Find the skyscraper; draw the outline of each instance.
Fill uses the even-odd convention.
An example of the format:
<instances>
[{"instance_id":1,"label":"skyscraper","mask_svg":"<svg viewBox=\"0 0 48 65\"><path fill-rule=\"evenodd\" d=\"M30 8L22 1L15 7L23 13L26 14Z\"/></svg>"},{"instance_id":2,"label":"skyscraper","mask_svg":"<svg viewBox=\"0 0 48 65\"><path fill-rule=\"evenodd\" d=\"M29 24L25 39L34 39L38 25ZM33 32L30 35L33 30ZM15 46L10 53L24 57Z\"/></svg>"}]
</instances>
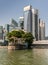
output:
<instances>
[{"instance_id":1,"label":"skyscraper","mask_svg":"<svg viewBox=\"0 0 48 65\"><path fill-rule=\"evenodd\" d=\"M32 9L32 33L35 39L38 40L38 36L39 34L37 33L39 33L38 29L39 31L38 26L39 28L38 23L38 10L36 9Z\"/></svg>"},{"instance_id":2,"label":"skyscraper","mask_svg":"<svg viewBox=\"0 0 48 65\"><path fill-rule=\"evenodd\" d=\"M9 25L9 31L10 33L13 29L14 30L18 29L18 23L13 19L11 19L11 23Z\"/></svg>"},{"instance_id":3,"label":"skyscraper","mask_svg":"<svg viewBox=\"0 0 48 65\"><path fill-rule=\"evenodd\" d=\"M18 23L13 19L11 19L11 23L9 24L5 24L5 34L4 35L8 34L7 33L12 31L13 30L19 29L18 28Z\"/></svg>"},{"instance_id":4,"label":"skyscraper","mask_svg":"<svg viewBox=\"0 0 48 65\"><path fill-rule=\"evenodd\" d=\"M0 40L3 40L3 26L0 26Z\"/></svg>"},{"instance_id":5,"label":"skyscraper","mask_svg":"<svg viewBox=\"0 0 48 65\"><path fill-rule=\"evenodd\" d=\"M18 27L18 23L13 19L11 19L11 25L15 27Z\"/></svg>"},{"instance_id":6,"label":"skyscraper","mask_svg":"<svg viewBox=\"0 0 48 65\"><path fill-rule=\"evenodd\" d=\"M4 36L3 37L5 41L7 34L9 31L9 24L5 24L4 31Z\"/></svg>"},{"instance_id":7,"label":"skyscraper","mask_svg":"<svg viewBox=\"0 0 48 65\"><path fill-rule=\"evenodd\" d=\"M19 25L20 29L24 29L24 17L19 17Z\"/></svg>"},{"instance_id":8,"label":"skyscraper","mask_svg":"<svg viewBox=\"0 0 48 65\"><path fill-rule=\"evenodd\" d=\"M45 38L45 25L44 21L40 20L39 21L39 40L44 40Z\"/></svg>"},{"instance_id":9,"label":"skyscraper","mask_svg":"<svg viewBox=\"0 0 48 65\"><path fill-rule=\"evenodd\" d=\"M9 32L9 24L5 24L5 29L6 33Z\"/></svg>"},{"instance_id":10,"label":"skyscraper","mask_svg":"<svg viewBox=\"0 0 48 65\"><path fill-rule=\"evenodd\" d=\"M31 32L32 34L32 6L30 5L25 7L24 8L24 30L28 32Z\"/></svg>"}]
</instances>

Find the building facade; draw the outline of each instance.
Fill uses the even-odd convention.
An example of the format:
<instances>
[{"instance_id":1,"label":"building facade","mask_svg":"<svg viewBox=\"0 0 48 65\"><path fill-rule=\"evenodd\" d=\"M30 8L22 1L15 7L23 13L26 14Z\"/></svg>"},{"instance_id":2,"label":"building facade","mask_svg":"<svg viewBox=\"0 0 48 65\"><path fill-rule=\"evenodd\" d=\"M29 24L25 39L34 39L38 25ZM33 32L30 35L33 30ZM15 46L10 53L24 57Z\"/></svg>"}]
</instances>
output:
<instances>
[{"instance_id":1,"label":"building facade","mask_svg":"<svg viewBox=\"0 0 48 65\"><path fill-rule=\"evenodd\" d=\"M36 9L32 9L32 33L35 39L38 40L39 32L38 26L39 28L38 23L39 25L38 20L38 10Z\"/></svg>"},{"instance_id":2,"label":"building facade","mask_svg":"<svg viewBox=\"0 0 48 65\"><path fill-rule=\"evenodd\" d=\"M3 40L3 26L0 26L0 40Z\"/></svg>"},{"instance_id":3,"label":"building facade","mask_svg":"<svg viewBox=\"0 0 48 65\"><path fill-rule=\"evenodd\" d=\"M11 23L9 24L5 24L5 29L6 33L9 32L11 32L13 30L18 29L18 23L13 19L11 19Z\"/></svg>"},{"instance_id":4,"label":"building facade","mask_svg":"<svg viewBox=\"0 0 48 65\"><path fill-rule=\"evenodd\" d=\"M18 23L13 19L11 19L11 21L10 25L15 26L13 27L18 27Z\"/></svg>"},{"instance_id":5,"label":"building facade","mask_svg":"<svg viewBox=\"0 0 48 65\"><path fill-rule=\"evenodd\" d=\"M25 7L24 8L24 31L31 32L32 34L32 6L30 5Z\"/></svg>"},{"instance_id":6,"label":"building facade","mask_svg":"<svg viewBox=\"0 0 48 65\"><path fill-rule=\"evenodd\" d=\"M39 25L40 23L39 28L39 40L45 40L45 25L44 21L40 20L39 21Z\"/></svg>"},{"instance_id":7,"label":"building facade","mask_svg":"<svg viewBox=\"0 0 48 65\"><path fill-rule=\"evenodd\" d=\"M5 24L5 31L6 33L9 32L9 24Z\"/></svg>"},{"instance_id":8,"label":"building facade","mask_svg":"<svg viewBox=\"0 0 48 65\"><path fill-rule=\"evenodd\" d=\"M19 17L19 27L20 29L24 29L24 17Z\"/></svg>"}]
</instances>

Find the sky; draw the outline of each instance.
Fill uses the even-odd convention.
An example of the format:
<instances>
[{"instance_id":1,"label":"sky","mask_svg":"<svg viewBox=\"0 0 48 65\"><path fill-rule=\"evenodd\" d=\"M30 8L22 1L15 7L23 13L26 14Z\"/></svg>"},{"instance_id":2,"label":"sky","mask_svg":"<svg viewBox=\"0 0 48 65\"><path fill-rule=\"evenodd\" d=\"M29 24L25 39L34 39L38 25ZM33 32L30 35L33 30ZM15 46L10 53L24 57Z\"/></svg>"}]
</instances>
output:
<instances>
[{"instance_id":1,"label":"sky","mask_svg":"<svg viewBox=\"0 0 48 65\"><path fill-rule=\"evenodd\" d=\"M48 36L48 0L0 0L0 25L3 25L4 26L5 24L9 24L12 18L16 20L18 23L19 21L19 17L22 16L23 16L23 8L28 5L32 5L32 8L38 9L39 13L39 18L41 18L45 23L45 35Z\"/></svg>"}]
</instances>

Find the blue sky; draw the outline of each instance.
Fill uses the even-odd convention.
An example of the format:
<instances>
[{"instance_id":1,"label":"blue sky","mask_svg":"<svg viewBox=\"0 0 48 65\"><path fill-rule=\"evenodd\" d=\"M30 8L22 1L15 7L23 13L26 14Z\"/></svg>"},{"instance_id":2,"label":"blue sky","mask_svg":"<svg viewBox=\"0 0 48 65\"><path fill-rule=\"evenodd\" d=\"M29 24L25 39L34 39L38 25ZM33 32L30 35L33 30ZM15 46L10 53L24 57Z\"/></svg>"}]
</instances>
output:
<instances>
[{"instance_id":1,"label":"blue sky","mask_svg":"<svg viewBox=\"0 0 48 65\"><path fill-rule=\"evenodd\" d=\"M39 11L39 18L40 18L45 21L46 29L45 27L46 31L45 29L46 33L46 36L48 36L48 0L0 0L0 25L4 25L3 26L8 23L10 23L11 18L13 18L18 22L19 21L19 17L22 16L23 16L23 10L24 6L31 5L32 5L32 8L37 8Z\"/></svg>"}]
</instances>

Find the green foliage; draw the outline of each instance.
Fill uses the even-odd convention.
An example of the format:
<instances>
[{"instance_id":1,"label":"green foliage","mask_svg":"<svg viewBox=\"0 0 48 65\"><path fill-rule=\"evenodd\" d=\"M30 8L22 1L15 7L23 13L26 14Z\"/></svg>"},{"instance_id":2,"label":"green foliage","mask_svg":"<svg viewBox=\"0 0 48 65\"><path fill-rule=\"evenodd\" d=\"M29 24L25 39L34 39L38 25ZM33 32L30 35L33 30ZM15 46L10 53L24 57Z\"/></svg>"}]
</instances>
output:
<instances>
[{"instance_id":1,"label":"green foliage","mask_svg":"<svg viewBox=\"0 0 48 65\"><path fill-rule=\"evenodd\" d=\"M14 42L14 39L13 38L9 38L9 42Z\"/></svg>"},{"instance_id":2,"label":"green foliage","mask_svg":"<svg viewBox=\"0 0 48 65\"><path fill-rule=\"evenodd\" d=\"M18 31L13 31L7 34L7 37L10 38L12 37L23 38L25 39L25 42L32 43L34 38L33 39L33 35L30 33L25 33L24 31L20 30Z\"/></svg>"},{"instance_id":3,"label":"green foliage","mask_svg":"<svg viewBox=\"0 0 48 65\"><path fill-rule=\"evenodd\" d=\"M12 32L12 36L19 38L23 37L22 36L21 32L19 31L12 31L11 34Z\"/></svg>"},{"instance_id":4,"label":"green foliage","mask_svg":"<svg viewBox=\"0 0 48 65\"><path fill-rule=\"evenodd\" d=\"M32 43L34 38L32 34L31 33L27 33L25 34L24 34L23 38L25 38L25 42Z\"/></svg>"},{"instance_id":5,"label":"green foliage","mask_svg":"<svg viewBox=\"0 0 48 65\"><path fill-rule=\"evenodd\" d=\"M7 37L10 38L12 37L12 33L10 32L11 33L7 33Z\"/></svg>"},{"instance_id":6,"label":"green foliage","mask_svg":"<svg viewBox=\"0 0 48 65\"><path fill-rule=\"evenodd\" d=\"M12 36L16 37L16 31L12 31L11 34L12 32Z\"/></svg>"},{"instance_id":7,"label":"green foliage","mask_svg":"<svg viewBox=\"0 0 48 65\"><path fill-rule=\"evenodd\" d=\"M21 30L18 31L22 34L25 34L25 32Z\"/></svg>"},{"instance_id":8,"label":"green foliage","mask_svg":"<svg viewBox=\"0 0 48 65\"><path fill-rule=\"evenodd\" d=\"M25 43L26 41L28 45L28 49L32 48L31 47L31 45L33 42L34 37L33 36L31 33L25 33L23 36L24 40L25 38Z\"/></svg>"},{"instance_id":9,"label":"green foliage","mask_svg":"<svg viewBox=\"0 0 48 65\"><path fill-rule=\"evenodd\" d=\"M7 34L8 40L14 42L14 45L16 43L18 38L21 38L23 41L28 43L28 47L30 47L33 42L34 37L33 36L31 33L25 33L24 31L20 30L16 31L13 31Z\"/></svg>"},{"instance_id":10,"label":"green foliage","mask_svg":"<svg viewBox=\"0 0 48 65\"><path fill-rule=\"evenodd\" d=\"M22 37L22 39L25 33L24 31L20 30L18 31L21 33Z\"/></svg>"}]
</instances>

